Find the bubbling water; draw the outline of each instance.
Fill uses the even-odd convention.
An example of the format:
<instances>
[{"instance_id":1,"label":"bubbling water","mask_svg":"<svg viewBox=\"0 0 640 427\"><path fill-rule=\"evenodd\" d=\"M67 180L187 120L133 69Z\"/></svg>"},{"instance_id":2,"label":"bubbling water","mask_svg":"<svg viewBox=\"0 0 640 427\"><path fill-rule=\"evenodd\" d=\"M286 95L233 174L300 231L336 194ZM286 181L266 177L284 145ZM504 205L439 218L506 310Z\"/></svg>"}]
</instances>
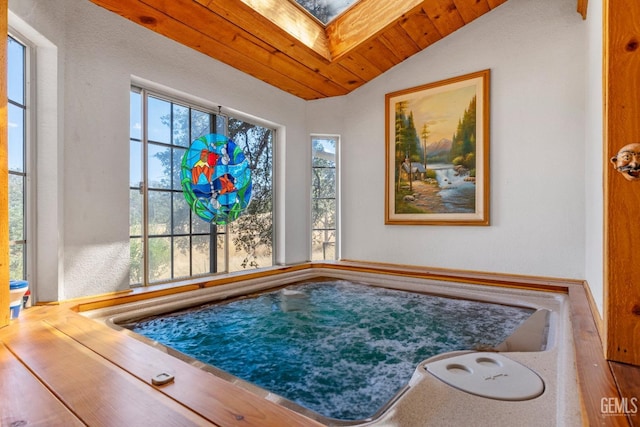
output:
<instances>
[{"instance_id":1,"label":"bubbling water","mask_svg":"<svg viewBox=\"0 0 640 427\"><path fill-rule=\"evenodd\" d=\"M495 346L507 338L535 310L490 303L442 297L361 285L343 281L305 283L247 298L209 305L144 320L131 327L133 331L268 390L326 417L344 420L358 420L371 417L407 384L418 364L429 357L445 352Z\"/></svg>"}]
</instances>

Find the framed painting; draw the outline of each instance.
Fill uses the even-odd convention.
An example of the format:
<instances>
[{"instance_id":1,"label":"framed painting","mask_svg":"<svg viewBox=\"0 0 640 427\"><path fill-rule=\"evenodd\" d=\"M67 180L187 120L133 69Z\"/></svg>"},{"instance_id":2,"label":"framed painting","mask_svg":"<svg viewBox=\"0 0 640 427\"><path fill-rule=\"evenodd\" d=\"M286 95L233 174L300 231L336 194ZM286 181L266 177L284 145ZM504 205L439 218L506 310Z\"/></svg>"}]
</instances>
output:
<instances>
[{"instance_id":1,"label":"framed painting","mask_svg":"<svg viewBox=\"0 0 640 427\"><path fill-rule=\"evenodd\" d=\"M424 225L489 225L489 91L490 69L386 94L385 117L386 136L385 167L385 224Z\"/></svg>"}]
</instances>

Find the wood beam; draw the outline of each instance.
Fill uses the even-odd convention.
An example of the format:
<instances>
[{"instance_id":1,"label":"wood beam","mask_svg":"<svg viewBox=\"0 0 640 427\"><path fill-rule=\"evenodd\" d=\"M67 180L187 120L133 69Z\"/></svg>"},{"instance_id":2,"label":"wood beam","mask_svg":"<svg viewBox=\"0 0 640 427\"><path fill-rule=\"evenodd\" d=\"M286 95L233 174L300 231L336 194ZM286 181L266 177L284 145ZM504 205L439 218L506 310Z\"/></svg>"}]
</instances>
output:
<instances>
[{"instance_id":1,"label":"wood beam","mask_svg":"<svg viewBox=\"0 0 640 427\"><path fill-rule=\"evenodd\" d=\"M640 366L640 228L638 224L640 205L640 180L630 181L617 171L609 161L623 147L632 143L640 143L640 99L638 95L640 87L640 4L636 0L604 0L604 86L605 140L604 213L604 233L605 341L606 358L616 361Z\"/></svg>"},{"instance_id":2,"label":"wood beam","mask_svg":"<svg viewBox=\"0 0 640 427\"><path fill-rule=\"evenodd\" d=\"M194 31L212 41L225 46L226 50L209 50L209 55L223 62L234 61L231 65L250 74L261 67L269 68L273 78L296 80L325 95L332 96L342 95L351 90L341 86L322 74L306 66L301 66L300 62L281 50L280 46L295 46L293 38L284 42L271 43L273 36L267 37L266 32L255 33L260 21L240 22L232 18L243 6L257 17L263 18L240 1L224 3L227 5L234 4L234 8L224 9L220 1L215 3L221 5L213 10L190 0L137 0L142 4L146 5L177 23ZM239 55L255 63L251 66L243 67L234 65ZM183 37L182 33L172 31L166 35L177 41ZM192 43L188 40L180 43L200 49L206 46ZM277 26L269 25L272 34L283 33ZM304 58L308 58L316 53L307 49ZM327 65L329 61L323 60L323 65ZM228 53L231 48L233 54Z\"/></svg>"},{"instance_id":3,"label":"wood beam","mask_svg":"<svg viewBox=\"0 0 640 427\"><path fill-rule=\"evenodd\" d=\"M291 2L279 0L242 0L242 2L249 6L257 13L256 20L264 19L265 18L306 46L316 52L327 60L331 58L329 50L329 45L323 25ZM267 32L273 32L273 27L270 27Z\"/></svg>"},{"instance_id":4,"label":"wood beam","mask_svg":"<svg viewBox=\"0 0 640 427\"><path fill-rule=\"evenodd\" d=\"M289 5L281 13L278 7L267 7L272 1L242 0L229 1L193 0L205 6L216 16L215 21L226 20L255 37L264 47L270 53L287 56L297 62L297 66L306 68L323 78L350 91L365 82L353 74L339 67L332 67L331 57L328 46L328 41L323 26L308 15L288 2L279 0L275 3L280 6ZM187 25L193 25L199 21L188 21ZM210 25L211 17L205 25Z\"/></svg>"},{"instance_id":5,"label":"wood beam","mask_svg":"<svg viewBox=\"0 0 640 427\"><path fill-rule=\"evenodd\" d=\"M387 28L392 26L406 14L420 5L423 0L409 0L401 2L394 0L360 0L351 7L348 12L338 17L327 26L326 30L332 59L336 60L348 53L363 43L377 36Z\"/></svg>"},{"instance_id":6,"label":"wood beam","mask_svg":"<svg viewBox=\"0 0 640 427\"><path fill-rule=\"evenodd\" d=\"M163 11L139 1L105 0L90 0L94 3L151 30L163 35L177 42L190 47L246 73L304 99L315 99L327 96L327 94L294 79L287 73L289 66L274 70L274 62L278 65L282 65L283 58L272 58L266 55L263 62L248 53L242 52L242 45L250 45L251 41L246 38L251 36L238 27L235 31L222 28L223 24L218 25L217 31L211 31L219 23L208 20L209 31L192 28L193 22L187 23L181 22L168 15ZM162 2L158 1L154 3L166 7L176 8L176 4L172 2ZM294 70L299 67L291 61L289 69ZM347 91L336 90L337 94L343 94ZM200 16L200 20L206 20L204 16Z\"/></svg>"}]
</instances>

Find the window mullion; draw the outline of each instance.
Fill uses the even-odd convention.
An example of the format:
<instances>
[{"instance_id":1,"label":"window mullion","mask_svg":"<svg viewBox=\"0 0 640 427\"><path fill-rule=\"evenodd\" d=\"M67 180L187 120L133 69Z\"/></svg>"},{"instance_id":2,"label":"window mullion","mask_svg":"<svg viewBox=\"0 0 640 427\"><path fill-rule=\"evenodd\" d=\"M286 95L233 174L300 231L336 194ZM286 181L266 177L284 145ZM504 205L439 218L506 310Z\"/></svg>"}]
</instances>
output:
<instances>
[{"instance_id":1,"label":"window mullion","mask_svg":"<svg viewBox=\"0 0 640 427\"><path fill-rule=\"evenodd\" d=\"M225 272L229 272L230 268L230 253L229 230L229 225L224 225L224 232L223 236L224 240L224 262L225 264L223 268ZM228 138L229 135L229 119L227 115L219 114L223 119L223 135ZM217 244L218 228L216 225L215 230L215 237L216 255L217 253ZM217 260L216 262L215 268L218 269ZM216 129L217 127L217 120L216 122Z\"/></svg>"},{"instance_id":2,"label":"window mullion","mask_svg":"<svg viewBox=\"0 0 640 427\"><path fill-rule=\"evenodd\" d=\"M209 229L209 267L211 272L218 272L217 251L217 226L213 224L210 224ZM215 114L211 114L210 121L209 132L213 132L213 128L215 127L217 132L217 118Z\"/></svg>"},{"instance_id":3,"label":"window mullion","mask_svg":"<svg viewBox=\"0 0 640 427\"><path fill-rule=\"evenodd\" d=\"M142 228L143 276L143 285L146 286L150 284L149 257L149 230L148 223L149 217L148 206L149 202L148 181L148 119L147 115L148 111L147 105L148 99L148 94L145 89L141 89L141 115L142 161L143 166L141 188L143 201L142 206Z\"/></svg>"},{"instance_id":4,"label":"window mullion","mask_svg":"<svg viewBox=\"0 0 640 427\"><path fill-rule=\"evenodd\" d=\"M189 211L189 270L190 276L193 276L193 238L194 234L193 225L194 219L196 219L193 212L190 208ZM188 111L188 138L189 144L193 141L192 128L193 130L192 115L191 109L189 106Z\"/></svg>"},{"instance_id":5,"label":"window mullion","mask_svg":"<svg viewBox=\"0 0 640 427\"><path fill-rule=\"evenodd\" d=\"M169 172L170 204L169 228L170 244L169 252L170 254L170 278L175 280L175 267L174 262L175 258L174 249L175 244L174 227L174 218L175 210L173 193L174 177L174 127L174 112L173 103L170 103L170 136L169 159Z\"/></svg>"}]
</instances>

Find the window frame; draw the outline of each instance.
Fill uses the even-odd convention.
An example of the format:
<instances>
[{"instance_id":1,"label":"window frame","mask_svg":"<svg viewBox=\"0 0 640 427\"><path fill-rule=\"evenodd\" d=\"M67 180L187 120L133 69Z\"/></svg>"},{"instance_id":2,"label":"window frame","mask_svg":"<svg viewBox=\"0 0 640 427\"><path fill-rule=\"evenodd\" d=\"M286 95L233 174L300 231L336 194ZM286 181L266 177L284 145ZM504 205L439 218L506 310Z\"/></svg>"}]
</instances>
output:
<instances>
[{"instance_id":1,"label":"window frame","mask_svg":"<svg viewBox=\"0 0 640 427\"><path fill-rule=\"evenodd\" d=\"M23 69L23 103L21 104L10 99L7 92L7 109L11 104L23 110L23 146L22 150L23 162L23 172L11 170L8 166L9 179L12 175L22 177L23 198L22 202L23 210L23 231L22 240L9 240L10 251L17 244L22 245L22 256L23 260L22 277L16 278L11 276L11 279L25 280L30 281L30 285L33 289L33 274L35 263L35 206L35 178L34 155L35 133L34 128L35 124L34 95L32 89L32 83L35 79L35 50L33 45L29 40L11 27L7 35L7 45L10 37L24 48ZM8 67L9 55L7 51L7 65Z\"/></svg>"},{"instance_id":2,"label":"window frame","mask_svg":"<svg viewBox=\"0 0 640 427\"><path fill-rule=\"evenodd\" d=\"M341 260L340 231L340 153L341 139L340 135L334 134L310 134L310 145L311 151L310 162L311 180L309 189L310 193L309 197L310 203L310 208L309 212L310 218L310 235L309 258L312 261L323 261L319 259L314 259L314 251L313 234L317 231L328 231L333 230L335 236L334 249L334 258L330 259L325 258L322 260ZM335 147L335 159L334 163L335 183L334 193L335 209L335 215L334 220L335 228L326 228L318 229L314 228L314 201L316 200L313 189L314 181L314 170L318 168L314 164L314 154L313 145L315 140L330 140L334 141Z\"/></svg>"},{"instance_id":3,"label":"window frame","mask_svg":"<svg viewBox=\"0 0 640 427\"><path fill-rule=\"evenodd\" d=\"M175 233L173 227L174 211L171 207L170 219L171 223L169 233L155 236L151 234L149 228L149 193L156 191L182 195L182 189L150 187L148 173L149 145L161 146L171 149L179 148L187 150L189 145L183 146L174 144L172 135L170 143L149 140L148 129L147 98L152 97L182 107L189 108L189 126L191 130L191 110L207 113L212 119L210 132L228 136L230 119L234 119L270 130L272 134L271 151L272 162L271 167L271 187L273 231L271 237L271 263L265 267L275 266L276 254L276 202L276 138L277 127L240 114L223 112L221 106L215 107L210 103L164 88L156 88L155 85L134 80L131 84L130 93L136 92L140 94L141 114L140 118L141 122L140 139L138 140L129 135L130 146L135 139L141 144L141 182L139 186L134 186L130 176L129 183L129 191L139 190L142 194L142 235L132 235L130 229L130 243L133 238L142 238L142 281L136 283L130 282L131 287L173 283L195 278L230 273L231 245L229 224L223 226L211 224L209 233L193 233L193 223L198 220L189 208L189 233ZM193 264L192 259L193 245L189 244L189 276L174 277L174 266L175 260L173 255L174 245L170 244L170 274L171 278L151 281L149 275L151 258L148 254L149 240L158 237L169 237L172 243L175 236L179 237L208 236L210 252L209 259L211 271L200 274L193 274ZM224 248L217 248L221 241ZM222 130L218 120L222 120ZM169 177L172 182L174 177Z\"/></svg>"}]
</instances>

